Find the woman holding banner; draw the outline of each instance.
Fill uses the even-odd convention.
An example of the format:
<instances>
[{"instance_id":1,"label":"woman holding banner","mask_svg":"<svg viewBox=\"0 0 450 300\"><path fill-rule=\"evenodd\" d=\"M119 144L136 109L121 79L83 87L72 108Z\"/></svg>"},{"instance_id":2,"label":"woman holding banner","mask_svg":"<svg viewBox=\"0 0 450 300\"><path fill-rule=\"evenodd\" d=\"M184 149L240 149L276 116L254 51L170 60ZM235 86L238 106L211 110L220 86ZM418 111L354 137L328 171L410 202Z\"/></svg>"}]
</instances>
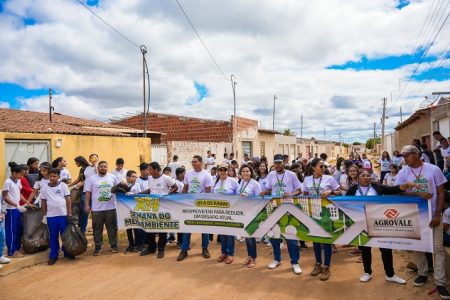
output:
<instances>
[{"instance_id":1,"label":"woman holding banner","mask_svg":"<svg viewBox=\"0 0 450 300\"><path fill-rule=\"evenodd\" d=\"M229 166L227 164L223 164L218 167L219 175L213 183L212 192L215 194L223 194L232 195L237 194L238 189L239 185L237 181L233 178L228 176L228 170ZM220 235L221 247L221 255L217 259L218 262L225 262L226 264L230 264L234 261L235 236L227 235Z\"/></svg>"},{"instance_id":2,"label":"woman holding banner","mask_svg":"<svg viewBox=\"0 0 450 300\"><path fill-rule=\"evenodd\" d=\"M254 178L254 173L253 168L249 165L243 164L239 170L239 174L242 179L239 185L239 189L238 190L241 197L253 197L257 196L261 193L261 189L260 185ZM243 266L247 266L249 268L254 268L256 265L255 261L257 256L256 238L245 238L247 248L248 258L244 261Z\"/></svg>"},{"instance_id":3,"label":"woman holding banner","mask_svg":"<svg viewBox=\"0 0 450 300\"><path fill-rule=\"evenodd\" d=\"M375 183L371 183L371 175L368 169L361 169L358 174L358 184L351 186L347 192L346 196L371 196L394 195L402 193L409 188L412 188L418 186L414 183L407 182L405 184L394 186L383 185ZM393 282L400 284L405 284L407 281L394 274L392 249L379 248L381 253L383 263L386 276L386 281ZM364 273L359 280L362 282L368 282L372 277L371 261L372 263L371 247L359 246L362 253L362 258L364 269Z\"/></svg>"},{"instance_id":4,"label":"woman holding banner","mask_svg":"<svg viewBox=\"0 0 450 300\"><path fill-rule=\"evenodd\" d=\"M327 197L335 195L341 195L340 186L332 176L326 175L324 173L324 164L322 160L318 158L316 158L311 161L309 170L308 171L311 175L306 177L303 183L303 189L304 195L309 195ZM329 279L331 274L330 269L332 250L331 244L319 243L313 243L313 244L316 261L314 268L310 275L314 277L320 275L319 277L321 281L325 281ZM324 260L322 265L322 247L324 254Z\"/></svg>"}]
</instances>

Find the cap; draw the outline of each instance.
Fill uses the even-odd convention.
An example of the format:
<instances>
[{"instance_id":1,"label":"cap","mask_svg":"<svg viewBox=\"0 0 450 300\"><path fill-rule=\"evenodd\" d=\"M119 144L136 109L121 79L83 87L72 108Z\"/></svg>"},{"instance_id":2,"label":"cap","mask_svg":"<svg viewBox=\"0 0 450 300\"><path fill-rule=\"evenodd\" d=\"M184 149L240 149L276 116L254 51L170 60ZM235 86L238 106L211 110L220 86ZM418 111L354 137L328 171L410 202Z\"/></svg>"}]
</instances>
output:
<instances>
[{"instance_id":1,"label":"cap","mask_svg":"<svg viewBox=\"0 0 450 300\"><path fill-rule=\"evenodd\" d=\"M143 162L138 166L140 170L146 170L149 166L149 164L145 162Z\"/></svg>"},{"instance_id":2,"label":"cap","mask_svg":"<svg viewBox=\"0 0 450 300\"><path fill-rule=\"evenodd\" d=\"M42 162L40 165L40 167L47 168L47 169L51 169L52 167L52 165L48 162Z\"/></svg>"},{"instance_id":3,"label":"cap","mask_svg":"<svg viewBox=\"0 0 450 300\"><path fill-rule=\"evenodd\" d=\"M370 170L372 169L372 166L370 162L369 161L365 161L363 165L363 169Z\"/></svg>"},{"instance_id":4,"label":"cap","mask_svg":"<svg viewBox=\"0 0 450 300\"><path fill-rule=\"evenodd\" d=\"M406 155L410 153L415 153L420 154L420 150L415 146L411 145L407 145L402 148L400 153L402 156Z\"/></svg>"},{"instance_id":5,"label":"cap","mask_svg":"<svg viewBox=\"0 0 450 300\"><path fill-rule=\"evenodd\" d=\"M274 163L284 162L283 161L283 155L281 154L277 154L275 155L274 156Z\"/></svg>"},{"instance_id":6,"label":"cap","mask_svg":"<svg viewBox=\"0 0 450 300\"><path fill-rule=\"evenodd\" d=\"M217 169L217 170L224 169L222 168L228 169L229 167L229 165L224 163L220 165L219 165Z\"/></svg>"}]
</instances>

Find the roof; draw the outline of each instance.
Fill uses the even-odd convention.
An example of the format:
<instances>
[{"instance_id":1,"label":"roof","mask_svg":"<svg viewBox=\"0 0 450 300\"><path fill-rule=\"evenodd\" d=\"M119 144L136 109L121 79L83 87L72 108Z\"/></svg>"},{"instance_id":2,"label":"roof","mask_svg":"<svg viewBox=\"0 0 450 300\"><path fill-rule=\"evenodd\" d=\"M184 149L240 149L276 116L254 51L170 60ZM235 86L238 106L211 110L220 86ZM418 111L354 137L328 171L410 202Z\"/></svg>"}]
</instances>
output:
<instances>
[{"instance_id":1,"label":"roof","mask_svg":"<svg viewBox=\"0 0 450 300\"><path fill-rule=\"evenodd\" d=\"M0 132L7 132L34 133L57 133L62 134L85 135L114 136L134 136L141 131L130 128L99 121L79 118L56 113L52 114L52 122L50 122L48 113L37 112L21 110L5 109L0 109Z\"/></svg>"},{"instance_id":2,"label":"roof","mask_svg":"<svg viewBox=\"0 0 450 300\"><path fill-rule=\"evenodd\" d=\"M393 129L398 130L399 130L405 127L419 119L420 119L421 116L431 112L432 106L426 108L420 109L414 112L411 116L401 123L400 123Z\"/></svg>"},{"instance_id":3,"label":"roof","mask_svg":"<svg viewBox=\"0 0 450 300\"><path fill-rule=\"evenodd\" d=\"M271 134L280 134L282 133L276 130L264 129L258 129L259 134L260 133Z\"/></svg>"}]
</instances>

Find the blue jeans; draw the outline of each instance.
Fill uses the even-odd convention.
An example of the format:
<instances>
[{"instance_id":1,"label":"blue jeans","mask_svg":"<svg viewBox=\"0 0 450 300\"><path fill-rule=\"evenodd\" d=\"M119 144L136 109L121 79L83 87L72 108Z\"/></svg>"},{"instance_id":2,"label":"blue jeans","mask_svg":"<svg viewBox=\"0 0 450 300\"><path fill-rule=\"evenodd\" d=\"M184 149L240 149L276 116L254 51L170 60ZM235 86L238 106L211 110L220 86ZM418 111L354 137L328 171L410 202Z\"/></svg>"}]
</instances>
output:
<instances>
[{"instance_id":1,"label":"blue jeans","mask_svg":"<svg viewBox=\"0 0 450 300\"><path fill-rule=\"evenodd\" d=\"M49 258L52 259L57 259L58 257L59 252L60 248L59 241L59 236L62 235L67 226L67 223L66 216L56 216L54 217L47 217L47 222L50 238L50 251ZM68 256L67 255L63 246L62 249L64 256Z\"/></svg>"},{"instance_id":2,"label":"blue jeans","mask_svg":"<svg viewBox=\"0 0 450 300\"><path fill-rule=\"evenodd\" d=\"M81 198L81 210L79 222L79 226L82 232L85 233L87 228L88 220L89 215L87 214L86 213L84 209L85 203L85 192L83 192Z\"/></svg>"},{"instance_id":3,"label":"blue jeans","mask_svg":"<svg viewBox=\"0 0 450 300\"><path fill-rule=\"evenodd\" d=\"M20 250L21 244L22 233L23 233L22 227L21 212L17 209L7 209L5 224L6 222L5 227L7 251L8 256L13 255L16 251Z\"/></svg>"},{"instance_id":4,"label":"blue jeans","mask_svg":"<svg viewBox=\"0 0 450 300\"><path fill-rule=\"evenodd\" d=\"M245 238L245 242L246 242L248 256L254 259L256 259L257 255L257 250L256 239L254 238Z\"/></svg>"},{"instance_id":5,"label":"blue jeans","mask_svg":"<svg viewBox=\"0 0 450 300\"><path fill-rule=\"evenodd\" d=\"M3 255L5 239L5 235L4 228L5 222L6 221L2 220L0 222L0 257L4 256Z\"/></svg>"},{"instance_id":6,"label":"blue jeans","mask_svg":"<svg viewBox=\"0 0 450 300\"><path fill-rule=\"evenodd\" d=\"M221 253L226 255L233 256L234 256L235 242L235 236L227 235L221 235Z\"/></svg>"},{"instance_id":7,"label":"blue jeans","mask_svg":"<svg viewBox=\"0 0 450 300\"><path fill-rule=\"evenodd\" d=\"M137 229L135 228L133 229L130 228L126 230L129 246L138 247L143 247L144 241L143 243L143 239L144 231L141 229Z\"/></svg>"},{"instance_id":8,"label":"blue jeans","mask_svg":"<svg viewBox=\"0 0 450 300\"><path fill-rule=\"evenodd\" d=\"M291 264L298 264L298 263L300 256L300 252L298 246L298 242L299 241L295 240L286 239L288 250L291 260ZM280 245L282 240L280 239L270 239L272 246L274 254L274 259L279 262L281 262L282 261Z\"/></svg>"},{"instance_id":9,"label":"blue jeans","mask_svg":"<svg viewBox=\"0 0 450 300\"><path fill-rule=\"evenodd\" d=\"M444 246L449 247L450 245L450 235L445 232L443 234L443 242Z\"/></svg>"},{"instance_id":10,"label":"blue jeans","mask_svg":"<svg viewBox=\"0 0 450 300\"><path fill-rule=\"evenodd\" d=\"M323 245L324 255L324 265L329 267L331 263L332 248L331 244L313 243L314 252L316 260L316 263L318 263L322 264L322 247Z\"/></svg>"},{"instance_id":11,"label":"blue jeans","mask_svg":"<svg viewBox=\"0 0 450 300\"><path fill-rule=\"evenodd\" d=\"M182 251L188 251L190 245L191 233L185 233L184 232L183 237L181 248ZM207 249L209 244L209 234L202 234L202 247L203 249Z\"/></svg>"}]
</instances>

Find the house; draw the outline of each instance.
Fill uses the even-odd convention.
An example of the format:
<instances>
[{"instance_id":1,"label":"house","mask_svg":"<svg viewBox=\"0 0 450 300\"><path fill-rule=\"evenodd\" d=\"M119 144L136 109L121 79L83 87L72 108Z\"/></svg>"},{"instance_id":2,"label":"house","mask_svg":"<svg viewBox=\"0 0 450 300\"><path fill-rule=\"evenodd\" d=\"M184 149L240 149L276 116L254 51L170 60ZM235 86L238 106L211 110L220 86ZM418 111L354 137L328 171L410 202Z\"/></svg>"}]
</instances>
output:
<instances>
[{"instance_id":1,"label":"house","mask_svg":"<svg viewBox=\"0 0 450 300\"><path fill-rule=\"evenodd\" d=\"M8 162L13 161L24 164L29 157L36 157L41 161L51 161L60 156L66 158L69 170L74 178L79 173L74 161L75 157L81 155L87 157L92 153L98 154L100 159L109 162L111 170L114 166L116 158L121 157L125 160L125 168L130 169L136 169L140 162L151 160L150 142L160 140L162 134L155 132L149 132L146 137L142 137L142 131L134 129L103 122L78 118L57 113L52 114L52 122L50 122L48 113L8 109L0 109L0 155L4 158L0 162L0 168L5 171L0 173L0 182L9 174Z\"/></svg>"},{"instance_id":2,"label":"house","mask_svg":"<svg viewBox=\"0 0 450 300\"><path fill-rule=\"evenodd\" d=\"M435 107L432 109L430 118L431 118L432 127L433 132L436 131L440 131L443 136L447 138L450 137L450 96L446 97L441 97L438 101ZM432 136L432 145L436 145L437 141L436 142Z\"/></svg>"},{"instance_id":3,"label":"house","mask_svg":"<svg viewBox=\"0 0 450 300\"><path fill-rule=\"evenodd\" d=\"M410 145L413 139L419 139L423 143L427 144L430 150L431 148L431 135L432 137L431 118L432 106L426 108L420 109L416 111L408 118L402 122L398 124L395 128L395 146L399 149L406 145Z\"/></svg>"}]
</instances>

